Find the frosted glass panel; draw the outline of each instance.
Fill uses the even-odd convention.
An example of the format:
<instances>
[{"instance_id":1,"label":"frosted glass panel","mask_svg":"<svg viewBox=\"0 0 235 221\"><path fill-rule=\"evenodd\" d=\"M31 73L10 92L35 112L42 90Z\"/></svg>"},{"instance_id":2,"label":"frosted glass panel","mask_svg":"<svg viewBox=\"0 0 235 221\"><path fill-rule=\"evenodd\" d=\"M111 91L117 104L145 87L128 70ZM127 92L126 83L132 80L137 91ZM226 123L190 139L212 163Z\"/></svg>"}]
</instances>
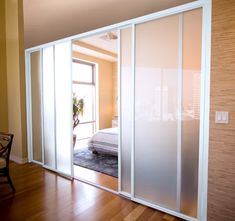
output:
<instances>
[{"instance_id":1,"label":"frosted glass panel","mask_svg":"<svg viewBox=\"0 0 235 221\"><path fill-rule=\"evenodd\" d=\"M55 169L56 167L55 145L55 99L54 72L54 49L52 45L51 47L43 48L43 126L44 148L44 164L49 167Z\"/></svg>"},{"instance_id":2,"label":"frosted glass panel","mask_svg":"<svg viewBox=\"0 0 235 221\"><path fill-rule=\"evenodd\" d=\"M178 100L179 46L179 15L145 23L136 26L136 65L135 88L135 153L134 157L135 197L139 198L164 207L175 209L177 208L177 154Z\"/></svg>"},{"instance_id":3,"label":"frosted glass panel","mask_svg":"<svg viewBox=\"0 0 235 221\"><path fill-rule=\"evenodd\" d=\"M182 103L182 157L181 155L182 163L181 197L181 212L190 216L196 217L197 211L198 167L199 143L199 133L200 111L200 89L201 67L201 56L202 22L202 13L201 9L194 10L184 13L183 18L184 19L183 26L183 79L182 86L183 84Z\"/></svg>"},{"instance_id":4,"label":"frosted glass panel","mask_svg":"<svg viewBox=\"0 0 235 221\"><path fill-rule=\"evenodd\" d=\"M121 30L121 55L120 53L121 59L121 81L120 85L121 89L121 111L120 115L121 125L121 179L121 190L130 194L131 190L131 157L132 123L132 89L131 84L132 86L131 62L132 58L131 54L132 50L131 45L132 45L131 41L131 37L132 33L131 28L126 28L128 29Z\"/></svg>"},{"instance_id":5,"label":"frosted glass panel","mask_svg":"<svg viewBox=\"0 0 235 221\"><path fill-rule=\"evenodd\" d=\"M32 106L32 144L33 152L32 150L33 156L33 160L40 162L42 162L42 134L41 113L41 51L31 52L31 88L32 98L31 102Z\"/></svg>"},{"instance_id":6,"label":"frosted glass panel","mask_svg":"<svg viewBox=\"0 0 235 221\"><path fill-rule=\"evenodd\" d=\"M71 155L72 147L72 83L71 68L72 64L71 53L71 42L66 42L55 45L55 90L56 94L55 98L56 104L56 142L57 164L57 170L71 176L72 166L72 159Z\"/></svg>"}]
</instances>

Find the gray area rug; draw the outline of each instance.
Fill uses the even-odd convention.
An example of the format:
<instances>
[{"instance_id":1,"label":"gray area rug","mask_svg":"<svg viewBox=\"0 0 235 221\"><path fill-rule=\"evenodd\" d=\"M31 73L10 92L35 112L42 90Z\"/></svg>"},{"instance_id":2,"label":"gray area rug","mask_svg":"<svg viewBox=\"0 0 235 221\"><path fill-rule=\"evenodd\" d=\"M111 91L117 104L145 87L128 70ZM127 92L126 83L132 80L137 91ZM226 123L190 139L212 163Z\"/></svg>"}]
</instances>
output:
<instances>
[{"instance_id":1,"label":"gray area rug","mask_svg":"<svg viewBox=\"0 0 235 221\"><path fill-rule=\"evenodd\" d=\"M83 148L79 150L75 150L74 155L74 164L79 166L83 167L100 172L114 177L118 177L118 158L119 157L110 155L98 153L99 154L94 154L86 148Z\"/></svg>"}]
</instances>

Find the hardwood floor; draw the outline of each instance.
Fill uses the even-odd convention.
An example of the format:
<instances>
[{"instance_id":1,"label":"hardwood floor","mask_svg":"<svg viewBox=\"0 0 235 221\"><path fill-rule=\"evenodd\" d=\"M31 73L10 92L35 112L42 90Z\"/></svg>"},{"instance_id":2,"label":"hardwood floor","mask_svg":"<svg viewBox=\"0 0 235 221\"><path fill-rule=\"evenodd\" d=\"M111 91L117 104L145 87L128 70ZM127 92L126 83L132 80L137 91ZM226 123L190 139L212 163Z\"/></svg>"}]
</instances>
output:
<instances>
[{"instance_id":1,"label":"hardwood floor","mask_svg":"<svg viewBox=\"0 0 235 221\"><path fill-rule=\"evenodd\" d=\"M69 220L90 221L109 221L107 220L117 221L121 220L130 221L134 220L141 221L178 221L182 220L158 211L133 202L106 191L94 187L83 183L76 180L72 181L66 179L54 173L44 169L34 164L30 164L18 165L14 163L11 163L11 176L16 189L15 195L11 195L11 188L7 185L0 185L0 220L3 221L40 220L65 221Z\"/></svg>"},{"instance_id":2,"label":"hardwood floor","mask_svg":"<svg viewBox=\"0 0 235 221\"><path fill-rule=\"evenodd\" d=\"M74 177L80 179L85 180L92 183L97 184L115 191L118 191L118 178L113 177L96 171L88 169L78 166L74 165Z\"/></svg>"}]
</instances>

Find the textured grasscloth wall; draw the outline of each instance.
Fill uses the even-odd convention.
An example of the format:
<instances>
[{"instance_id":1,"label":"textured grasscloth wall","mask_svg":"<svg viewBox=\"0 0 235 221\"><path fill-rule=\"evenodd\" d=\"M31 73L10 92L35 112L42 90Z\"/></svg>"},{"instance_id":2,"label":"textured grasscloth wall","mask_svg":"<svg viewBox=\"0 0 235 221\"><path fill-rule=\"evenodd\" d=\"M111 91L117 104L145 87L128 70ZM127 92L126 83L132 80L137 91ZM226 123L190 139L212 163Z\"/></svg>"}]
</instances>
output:
<instances>
[{"instance_id":1,"label":"textured grasscloth wall","mask_svg":"<svg viewBox=\"0 0 235 221\"><path fill-rule=\"evenodd\" d=\"M208 200L208 221L235 221L235 0L213 0L212 31L212 46L211 81L211 100L210 133L209 160ZM218 110L222 110L229 111L230 115L230 121L228 125L218 125L214 123L215 111Z\"/></svg>"}]
</instances>

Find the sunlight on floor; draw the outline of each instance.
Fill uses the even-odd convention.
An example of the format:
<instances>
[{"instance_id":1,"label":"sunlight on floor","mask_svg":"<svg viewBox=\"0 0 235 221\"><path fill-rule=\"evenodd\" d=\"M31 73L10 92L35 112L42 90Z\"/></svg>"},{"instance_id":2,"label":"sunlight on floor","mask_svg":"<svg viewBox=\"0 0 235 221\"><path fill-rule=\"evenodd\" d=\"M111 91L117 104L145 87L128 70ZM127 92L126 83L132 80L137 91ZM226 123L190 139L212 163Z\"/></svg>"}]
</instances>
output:
<instances>
[{"instance_id":1,"label":"sunlight on floor","mask_svg":"<svg viewBox=\"0 0 235 221\"><path fill-rule=\"evenodd\" d=\"M75 178L85 180L92 183L97 184L115 191L118 191L118 178L113 177L105 174L88 169L78 166L74 165L74 176Z\"/></svg>"}]
</instances>

